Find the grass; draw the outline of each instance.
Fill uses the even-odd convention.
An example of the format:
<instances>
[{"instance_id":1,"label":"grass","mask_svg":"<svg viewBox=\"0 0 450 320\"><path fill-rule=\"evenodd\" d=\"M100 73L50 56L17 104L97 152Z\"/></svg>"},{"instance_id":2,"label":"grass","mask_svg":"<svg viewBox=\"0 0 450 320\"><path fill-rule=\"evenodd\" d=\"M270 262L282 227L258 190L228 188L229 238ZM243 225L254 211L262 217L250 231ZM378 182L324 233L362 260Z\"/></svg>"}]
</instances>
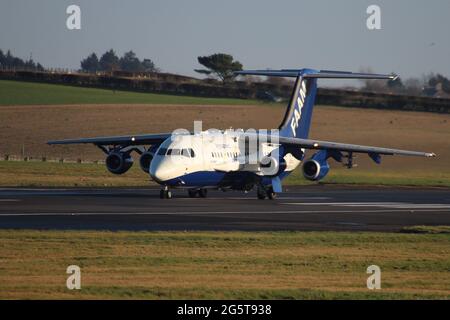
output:
<instances>
[{"instance_id":1,"label":"grass","mask_svg":"<svg viewBox=\"0 0 450 320\"><path fill-rule=\"evenodd\" d=\"M158 94L113 90L89 88L61 85L3 80L0 80L0 105L32 105L85 104L172 104L219 105L246 105L258 103L256 100L238 99L212 98Z\"/></svg>"},{"instance_id":2,"label":"grass","mask_svg":"<svg viewBox=\"0 0 450 320\"><path fill-rule=\"evenodd\" d=\"M0 298L5 299L73 299L126 299L131 298L148 299L377 299L450 299L450 269L450 234L401 234L380 233L294 232L125 232L0 230ZM66 289L66 267L73 264L81 267L81 291L70 291ZM374 291L366 289L367 267L373 264L380 266L382 273L382 289Z\"/></svg>"},{"instance_id":3,"label":"grass","mask_svg":"<svg viewBox=\"0 0 450 320\"><path fill-rule=\"evenodd\" d=\"M409 233L433 234L450 234L450 226L411 226L407 227L404 227L402 231L402 232Z\"/></svg>"},{"instance_id":4,"label":"grass","mask_svg":"<svg viewBox=\"0 0 450 320\"><path fill-rule=\"evenodd\" d=\"M439 187L450 187L450 172L433 172L417 170L403 170L403 167L396 170L390 169L386 170L374 167L371 169L363 169L355 168L350 170L343 168L332 168L329 173L320 183L327 184L371 185L392 186L416 186ZM286 178L285 185L295 185L310 184L303 176L300 169L298 169Z\"/></svg>"},{"instance_id":5,"label":"grass","mask_svg":"<svg viewBox=\"0 0 450 320\"><path fill-rule=\"evenodd\" d=\"M135 164L125 175L114 175L108 172L105 165L99 164L54 163L52 162L28 162L0 161L0 186L29 187L41 187L45 186L50 187L129 187L148 186L151 182L149 177L140 169L139 164Z\"/></svg>"},{"instance_id":6,"label":"grass","mask_svg":"<svg viewBox=\"0 0 450 320\"><path fill-rule=\"evenodd\" d=\"M0 186L7 187L103 187L134 187L154 185L147 174L141 171L138 162L125 174L117 176L108 172L104 164L80 164L45 162L38 162L0 161ZM419 171L406 174L393 171L373 172L369 170L360 170L356 168L352 170L337 168L330 171L330 174L320 183L331 184L383 185L394 186L400 185L407 186L431 186L450 187L450 173L442 173L438 175L424 173ZM306 185L317 184L304 179L299 168L284 181L284 185Z\"/></svg>"}]
</instances>

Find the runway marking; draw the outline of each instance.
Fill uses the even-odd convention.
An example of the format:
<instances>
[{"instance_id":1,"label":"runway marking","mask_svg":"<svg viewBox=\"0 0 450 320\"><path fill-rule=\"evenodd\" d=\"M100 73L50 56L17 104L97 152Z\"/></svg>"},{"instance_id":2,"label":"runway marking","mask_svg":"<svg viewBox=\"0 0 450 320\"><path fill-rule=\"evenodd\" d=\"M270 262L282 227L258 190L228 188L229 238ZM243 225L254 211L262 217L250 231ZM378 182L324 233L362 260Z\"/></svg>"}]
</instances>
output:
<instances>
[{"instance_id":1,"label":"runway marking","mask_svg":"<svg viewBox=\"0 0 450 320\"><path fill-rule=\"evenodd\" d=\"M17 199L0 199L0 202L18 202L21 200Z\"/></svg>"},{"instance_id":2,"label":"runway marking","mask_svg":"<svg viewBox=\"0 0 450 320\"><path fill-rule=\"evenodd\" d=\"M315 206L319 206L327 205L331 206L352 207L377 207L397 209L450 209L450 204L420 204L397 202L331 202L309 203L301 203L294 202L290 203L284 203L282 204L292 205Z\"/></svg>"},{"instance_id":3,"label":"runway marking","mask_svg":"<svg viewBox=\"0 0 450 320\"><path fill-rule=\"evenodd\" d=\"M105 212L55 212L25 213L12 213L0 214L0 217L25 216L89 216L126 215L191 215L238 214L265 214L269 213L278 214L290 214L294 213L298 214L307 213L318 213L316 214L327 213L347 214L356 213L382 213L405 212L409 213L430 212L430 209L419 209L414 211L407 209L398 209L394 211L391 209L380 209L378 210L364 210L350 211L328 210L299 210L277 211L218 211L220 212L212 211L204 211L182 212ZM448 210L442 209L432 210L431 213L443 212L448 213Z\"/></svg>"}]
</instances>

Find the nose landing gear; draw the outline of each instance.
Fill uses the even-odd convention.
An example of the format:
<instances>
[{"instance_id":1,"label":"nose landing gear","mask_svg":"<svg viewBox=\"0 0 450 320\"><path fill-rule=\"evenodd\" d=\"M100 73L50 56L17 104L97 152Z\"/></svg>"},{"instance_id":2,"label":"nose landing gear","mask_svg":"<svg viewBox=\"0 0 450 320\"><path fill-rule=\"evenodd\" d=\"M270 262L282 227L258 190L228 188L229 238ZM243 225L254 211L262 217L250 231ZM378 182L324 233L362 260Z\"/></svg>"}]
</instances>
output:
<instances>
[{"instance_id":1,"label":"nose landing gear","mask_svg":"<svg viewBox=\"0 0 450 320\"><path fill-rule=\"evenodd\" d=\"M163 199L170 199L172 198L172 194L168 187L166 186L164 186L164 188L160 190L160 198Z\"/></svg>"}]
</instances>

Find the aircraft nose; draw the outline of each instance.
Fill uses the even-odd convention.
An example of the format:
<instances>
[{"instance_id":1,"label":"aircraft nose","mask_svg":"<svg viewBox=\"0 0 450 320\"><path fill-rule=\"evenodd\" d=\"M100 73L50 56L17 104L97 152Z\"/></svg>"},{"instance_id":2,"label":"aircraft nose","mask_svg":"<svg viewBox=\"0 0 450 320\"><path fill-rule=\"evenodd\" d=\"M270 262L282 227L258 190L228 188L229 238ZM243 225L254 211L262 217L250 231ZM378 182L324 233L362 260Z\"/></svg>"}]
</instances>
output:
<instances>
[{"instance_id":1,"label":"aircraft nose","mask_svg":"<svg viewBox=\"0 0 450 320\"><path fill-rule=\"evenodd\" d=\"M164 180L164 176L162 168L159 166L155 166L154 168L150 167L149 173L153 180L154 180L158 183L163 183L165 179Z\"/></svg>"},{"instance_id":2,"label":"aircraft nose","mask_svg":"<svg viewBox=\"0 0 450 320\"><path fill-rule=\"evenodd\" d=\"M160 161L160 162L151 163L149 172L152 179L161 184L170 179L169 174L169 173L167 169L167 165L165 165L164 161Z\"/></svg>"}]
</instances>

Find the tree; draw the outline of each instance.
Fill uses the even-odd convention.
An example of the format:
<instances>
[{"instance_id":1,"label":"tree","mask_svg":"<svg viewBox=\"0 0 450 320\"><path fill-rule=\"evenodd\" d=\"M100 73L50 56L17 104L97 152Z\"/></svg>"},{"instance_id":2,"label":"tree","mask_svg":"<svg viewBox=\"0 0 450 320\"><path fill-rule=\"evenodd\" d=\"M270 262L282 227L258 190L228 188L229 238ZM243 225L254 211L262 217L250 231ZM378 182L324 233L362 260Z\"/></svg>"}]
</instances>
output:
<instances>
[{"instance_id":1,"label":"tree","mask_svg":"<svg viewBox=\"0 0 450 320\"><path fill-rule=\"evenodd\" d=\"M422 92L424 86L419 79L415 78L409 78L405 80L404 85L405 89L405 93L409 95L415 95L419 96Z\"/></svg>"},{"instance_id":2,"label":"tree","mask_svg":"<svg viewBox=\"0 0 450 320\"><path fill-rule=\"evenodd\" d=\"M97 72L100 68L100 64L97 55L94 53L88 56L88 57L81 61L81 68L83 71L90 72Z\"/></svg>"},{"instance_id":3,"label":"tree","mask_svg":"<svg viewBox=\"0 0 450 320\"><path fill-rule=\"evenodd\" d=\"M139 72L143 70L140 60L137 58L135 53L134 52L130 50L130 51L125 53L121 59L120 57L120 69L124 71L133 72Z\"/></svg>"},{"instance_id":4,"label":"tree","mask_svg":"<svg viewBox=\"0 0 450 320\"><path fill-rule=\"evenodd\" d=\"M147 59L147 58L143 60L141 64L142 66L143 71L148 72L157 72L158 70L155 66L155 65L151 59Z\"/></svg>"},{"instance_id":5,"label":"tree","mask_svg":"<svg viewBox=\"0 0 450 320\"><path fill-rule=\"evenodd\" d=\"M236 77L234 72L242 70L243 66L239 61L235 61L232 55L222 53L219 53L208 56L199 56L198 59L199 63L208 69L195 69L195 71L202 74L211 75L211 74L215 75L225 83L232 80Z\"/></svg>"},{"instance_id":6,"label":"tree","mask_svg":"<svg viewBox=\"0 0 450 320\"><path fill-rule=\"evenodd\" d=\"M398 77L394 80L388 80L387 85L387 86L391 92L400 93L404 90L404 86L402 81L401 78Z\"/></svg>"},{"instance_id":7,"label":"tree","mask_svg":"<svg viewBox=\"0 0 450 320\"><path fill-rule=\"evenodd\" d=\"M5 67L10 68L15 68L28 70L43 71L44 69L41 64L37 63L34 62L30 56L30 59L25 61L20 58L16 57L11 54L10 50L8 50L6 54L1 50L0 51L0 67L5 68Z\"/></svg>"},{"instance_id":8,"label":"tree","mask_svg":"<svg viewBox=\"0 0 450 320\"><path fill-rule=\"evenodd\" d=\"M442 86L442 90L447 93L450 93L450 80L440 74L437 74L437 75L430 77L429 81L428 82L429 86L433 87L437 87L440 84Z\"/></svg>"},{"instance_id":9,"label":"tree","mask_svg":"<svg viewBox=\"0 0 450 320\"><path fill-rule=\"evenodd\" d=\"M100 69L103 71L113 71L119 69L120 64L118 56L115 53L113 49L110 49L110 50L104 53L100 59L99 63L100 65Z\"/></svg>"},{"instance_id":10,"label":"tree","mask_svg":"<svg viewBox=\"0 0 450 320\"><path fill-rule=\"evenodd\" d=\"M370 79L361 79L360 81L365 85L361 88L365 91L380 92L385 92L387 89L386 85L387 81L386 80ZM360 68L359 72L364 73L370 73L370 74L374 73L373 69L369 67L365 68Z\"/></svg>"}]
</instances>

